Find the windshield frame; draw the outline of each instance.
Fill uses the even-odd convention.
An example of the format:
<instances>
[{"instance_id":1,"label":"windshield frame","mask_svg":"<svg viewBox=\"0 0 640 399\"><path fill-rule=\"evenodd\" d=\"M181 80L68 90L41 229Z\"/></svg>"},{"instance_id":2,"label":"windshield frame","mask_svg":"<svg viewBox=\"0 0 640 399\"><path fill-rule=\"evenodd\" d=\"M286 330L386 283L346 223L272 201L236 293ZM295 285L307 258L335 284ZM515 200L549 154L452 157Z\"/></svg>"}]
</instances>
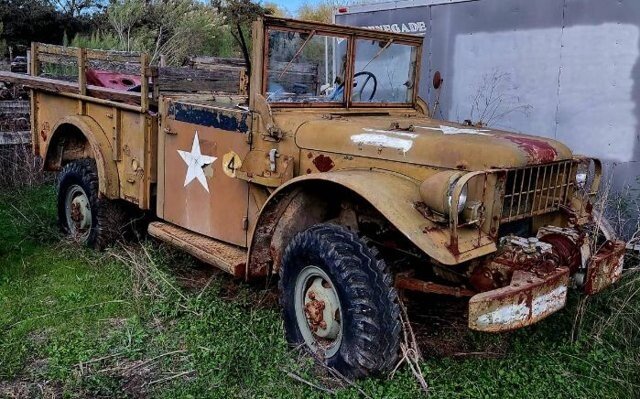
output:
<instances>
[{"instance_id":1,"label":"windshield frame","mask_svg":"<svg viewBox=\"0 0 640 399\"><path fill-rule=\"evenodd\" d=\"M267 94L269 55L269 39L271 31L290 31L316 35L337 36L347 40L345 79L344 93L342 101L322 102L269 102L270 107L283 108L380 108L414 108L416 104L418 93L423 37L421 36L380 31L329 24L301 21L283 18L265 17L263 29L262 70L260 93L266 98ZM391 40L395 44L415 46L414 84L411 90L410 101L404 103L396 102L352 102L352 93L354 77L356 41L361 39L385 41Z\"/></svg>"}]
</instances>

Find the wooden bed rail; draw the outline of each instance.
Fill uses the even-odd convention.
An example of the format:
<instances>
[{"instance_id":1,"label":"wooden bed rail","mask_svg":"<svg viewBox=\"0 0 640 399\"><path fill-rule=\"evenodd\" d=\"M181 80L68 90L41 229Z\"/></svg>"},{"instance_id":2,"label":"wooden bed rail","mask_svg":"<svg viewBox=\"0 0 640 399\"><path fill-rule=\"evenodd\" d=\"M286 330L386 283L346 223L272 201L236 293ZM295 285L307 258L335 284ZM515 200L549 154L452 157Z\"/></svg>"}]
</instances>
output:
<instances>
[{"instance_id":1,"label":"wooden bed rail","mask_svg":"<svg viewBox=\"0 0 640 399\"><path fill-rule=\"evenodd\" d=\"M146 53L103 50L61 46L34 42L30 48L28 75L0 71L0 81L8 82L34 89L57 93L79 99L96 102L108 101L126 104L125 108L135 107L145 112L157 104L161 93L204 93L216 95L248 95L248 78L243 60L208 57L196 57L191 64L181 67L175 67L160 65L150 65L150 57ZM87 83L87 69L116 71L128 74L140 74L140 92L129 92L91 85ZM73 69L77 68L77 82L58 77L42 76L46 71L45 64L61 65ZM304 75L311 81L317 74L310 71Z\"/></svg>"},{"instance_id":2,"label":"wooden bed rail","mask_svg":"<svg viewBox=\"0 0 640 399\"><path fill-rule=\"evenodd\" d=\"M116 93L122 93L115 90L104 89L97 92L98 87L93 87L88 91L86 75L86 70L91 61L112 62L123 64L135 68L139 71L141 79L140 94L134 93L130 96L115 95L119 98L125 98L129 104L135 97L135 103L140 105L143 113L149 110L150 103L149 92L150 94L149 79L155 77L149 66L149 55L145 53L103 50L69 47L33 42L31 46L30 67L30 73L32 77L39 77L42 63L47 63L67 65L77 65L78 71L78 78L77 89L70 92L84 96L98 94L109 96ZM50 85L54 82L63 83L53 79L49 79L53 82L39 81L32 81L30 83ZM119 101L118 99L111 97L105 99ZM153 101L158 101L154 96ZM30 86L29 82L24 85Z\"/></svg>"}]
</instances>

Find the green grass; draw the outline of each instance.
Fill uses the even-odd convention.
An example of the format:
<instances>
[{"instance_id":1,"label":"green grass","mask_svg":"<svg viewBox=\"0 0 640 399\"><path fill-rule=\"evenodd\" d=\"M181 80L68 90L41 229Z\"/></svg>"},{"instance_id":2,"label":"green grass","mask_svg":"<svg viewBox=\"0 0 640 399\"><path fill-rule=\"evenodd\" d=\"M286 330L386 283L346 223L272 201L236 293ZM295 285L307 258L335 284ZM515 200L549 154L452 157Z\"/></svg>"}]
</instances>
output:
<instances>
[{"instance_id":1,"label":"green grass","mask_svg":"<svg viewBox=\"0 0 640 399\"><path fill-rule=\"evenodd\" d=\"M369 379L357 382L357 388L326 376L307 358L289 349L284 341L282 327L273 292L260 283L252 285L236 282L220 273L209 272L187 256L150 241L97 254L62 241L56 232L53 188L46 186L20 192L0 193L0 396L38 397L53 394L65 397L158 397L162 398L239 397L324 397L326 393L290 378L289 371L316 385L333 390L339 398L360 398L359 389L372 397L413 398L421 394L417 382L405 367L391 379ZM580 298L574 293L567 309L530 328L499 337L462 331L457 334L467 355L431 356L427 349L422 367L433 398L640 398L640 279L636 272L631 272L613 289L587 301L578 340L572 344L570 337ZM500 352L497 356L474 355L470 352ZM438 305L430 301L419 306Z\"/></svg>"}]
</instances>

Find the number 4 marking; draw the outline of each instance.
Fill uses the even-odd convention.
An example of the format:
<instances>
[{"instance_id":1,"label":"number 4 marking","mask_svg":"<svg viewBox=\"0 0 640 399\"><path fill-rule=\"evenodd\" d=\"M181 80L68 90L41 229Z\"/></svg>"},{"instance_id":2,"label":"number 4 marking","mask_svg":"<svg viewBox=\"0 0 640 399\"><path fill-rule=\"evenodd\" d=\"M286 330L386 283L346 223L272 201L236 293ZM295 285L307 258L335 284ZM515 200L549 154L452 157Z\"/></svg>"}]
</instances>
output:
<instances>
[{"instance_id":1,"label":"number 4 marking","mask_svg":"<svg viewBox=\"0 0 640 399\"><path fill-rule=\"evenodd\" d=\"M226 175L230 177L235 178L236 174L236 170L242 167L242 161L239 155L232 151L230 151L223 156L223 166L224 164L223 170Z\"/></svg>"}]
</instances>

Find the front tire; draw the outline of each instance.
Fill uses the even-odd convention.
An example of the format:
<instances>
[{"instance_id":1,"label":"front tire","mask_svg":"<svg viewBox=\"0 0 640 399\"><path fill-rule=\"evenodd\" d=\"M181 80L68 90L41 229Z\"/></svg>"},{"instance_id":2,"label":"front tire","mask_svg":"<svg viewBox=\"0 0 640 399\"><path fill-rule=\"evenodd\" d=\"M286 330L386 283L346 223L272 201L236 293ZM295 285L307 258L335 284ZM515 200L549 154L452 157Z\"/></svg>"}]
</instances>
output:
<instances>
[{"instance_id":1,"label":"front tire","mask_svg":"<svg viewBox=\"0 0 640 399\"><path fill-rule=\"evenodd\" d=\"M397 294L392 285L392 277L383 261L376 258L377 250L369 247L357 235L343 227L329 224L319 224L297 234L286 248L280 271L280 289L286 338L293 346L305 346L331 367L350 377L361 377L380 374L390 371L397 361L401 329L400 314Z\"/></svg>"},{"instance_id":2,"label":"front tire","mask_svg":"<svg viewBox=\"0 0 640 399\"><path fill-rule=\"evenodd\" d=\"M102 197L99 192L99 180L94 159L84 159L67 163L58 176L57 195L58 222L62 232L75 241L96 249L103 249L123 236L127 222L126 213L120 204Z\"/></svg>"}]
</instances>

